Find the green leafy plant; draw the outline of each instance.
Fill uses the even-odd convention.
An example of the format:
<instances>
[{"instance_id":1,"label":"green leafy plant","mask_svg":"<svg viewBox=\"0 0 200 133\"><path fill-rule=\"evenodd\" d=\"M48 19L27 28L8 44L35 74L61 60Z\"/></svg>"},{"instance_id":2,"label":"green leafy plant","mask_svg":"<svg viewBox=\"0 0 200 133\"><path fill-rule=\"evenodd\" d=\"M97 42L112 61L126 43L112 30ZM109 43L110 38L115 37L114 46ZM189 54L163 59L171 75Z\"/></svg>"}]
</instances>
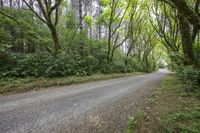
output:
<instances>
[{"instance_id":1,"label":"green leafy plant","mask_svg":"<svg viewBox=\"0 0 200 133\"><path fill-rule=\"evenodd\" d=\"M177 75L182 83L183 83L183 85L186 90L186 91L190 92L188 91L192 91L200 87L200 69L197 68L193 66L180 66L178 67L177 68Z\"/></svg>"}]
</instances>

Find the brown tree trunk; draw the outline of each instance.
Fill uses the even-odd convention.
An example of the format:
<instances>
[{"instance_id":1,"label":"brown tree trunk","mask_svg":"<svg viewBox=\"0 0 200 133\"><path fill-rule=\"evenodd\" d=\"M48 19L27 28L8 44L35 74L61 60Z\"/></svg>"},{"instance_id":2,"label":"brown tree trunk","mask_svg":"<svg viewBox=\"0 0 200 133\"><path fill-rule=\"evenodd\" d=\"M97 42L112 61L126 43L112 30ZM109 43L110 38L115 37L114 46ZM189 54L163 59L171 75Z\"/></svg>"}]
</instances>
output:
<instances>
[{"instance_id":1,"label":"brown tree trunk","mask_svg":"<svg viewBox=\"0 0 200 133\"><path fill-rule=\"evenodd\" d=\"M101 22L98 26L98 35L99 39L103 38L101 37L102 27ZM101 5L100 4L100 0L96 1L98 2L98 16L100 16L102 12Z\"/></svg>"},{"instance_id":2,"label":"brown tree trunk","mask_svg":"<svg viewBox=\"0 0 200 133\"><path fill-rule=\"evenodd\" d=\"M22 8L21 7L21 0L19 0L17 1L18 9Z\"/></svg>"},{"instance_id":3,"label":"brown tree trunk","mask_svg":"<svg viewBox=\"0 0 200 133\"><path fill-rule=\"evenodd\" d=\"M125 65L129 64L128 63L128 59L132 49L132 46L129 46L128 50L126 54L125 61Z\"/></svg>"},{"instance_id":4,"label":"brown tree trunk","mask_svg":"<svg viewBox=\"0 0 200 133\"><path fill-rule=\"evenodd\" d=\"M60 52L58 51L61 50L61 46L59 40L57 31L56 27L52 24L48 25L49 28L50 29L53 40L54 44L55 52L56 53Z\"/></svg>"},{"instance_id":5,"label":"brown tree trunk","mask_svg":"<svg viewBox=\"0 0 200 133\"><path fill-rule=\"evenodd\" d=\"M188 65L192 65L194 62L194 55L193 51L192 40L191 34L190 23L184 18L186 17L182 16L184 15L179 13L178 17L179 21L181 34L182 42L183 52L185 60L185 64Z\"/></svg>"},{"instance_id":6,"label":"brown tree trunk","mask_svg":"<svg viewBox=\"0 0 200 133\"><path fill-rule=\"evenodd\" d=\"M193 31L192 40L193 44L195 40L197 35L198 35L200 29L200 25L199 10L200 0L196 0L195 4L195 8L194 11L188 6L186 0L170 0L175 6L180 14L182 14L185 19L193 26Z\"/></svg>"},{"instance_id":7,"label":"brown tree trunk","mask_svg":"<svg viewBox=\"0 0 200 133\"><path fill-rule=\"evenodd\" d=\"M28 43L28 53L35 53L36 49L35 45L30 43ZM34 5L33 0L29 0L30 7L33 9L34 9L33 3ZM34 17L32 13L31 18L32 16L31 22L33 26L34 24ZM23 2L22 1L22 3L23 3Z\"/></svg>"},{"instance_id":8,"label":"brown tree trunk","mask_svg":"<svg viewBox=\"0 0 200 133\"><path fill-rule=\"evenodd\" d=\"M32 9L34 9L33 2L33 0L29 0L29 4Z\"/></svg>"},{"instance_id":9,"label":"brown tree trunk","mask_svg":"<svg viewBox=\"0 0 200 133\"><path fill-rule=\"evenodd\" d=\"M0 7L3 7L3 0L0 0Z\"/></svg>"},{"instance_id":10,"label":"brown tree trunk","mask_svg":"<svg viewBox=\"0 0 200 133\"><path fill-rule=\"evenodd\" d=\"M12 1L14 0L9 0L9 6L12 7L13 5Z\"/></svg>"},{"instance_id":11,"label":"brown tree trunk","mask_svg":"<svg viewBox=\"0 0 200 133\"><path fill-rule=\"evenodd\" d=\"M83 4L82 6L82 0L79 0L79 22L80 28L79 26L80 34L80 48L83 49L83 43L84 45L82 37L83 29L83 19L82 12L82 8Z\"/></svg>"},{"instance_id":12,"label":"brown tree trunk","mask_svg":"<svg viewBox=\"0 0 200 133\"><path fill-rule=\"evenodd\" d=\"M180 13L184 15L184 16L191 24L200 26L200 21L198 15L195 14L187 4L185 0L169 0L172 1Z\"/></svg>"}]
</instances>

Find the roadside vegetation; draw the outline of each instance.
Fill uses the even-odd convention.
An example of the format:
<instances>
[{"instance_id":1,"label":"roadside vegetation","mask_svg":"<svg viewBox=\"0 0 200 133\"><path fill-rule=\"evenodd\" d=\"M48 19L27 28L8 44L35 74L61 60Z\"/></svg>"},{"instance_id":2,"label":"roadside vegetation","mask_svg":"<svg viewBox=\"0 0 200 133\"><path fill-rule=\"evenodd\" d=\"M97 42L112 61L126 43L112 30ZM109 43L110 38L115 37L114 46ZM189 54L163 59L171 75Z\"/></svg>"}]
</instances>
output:
<instances>
[{"instance_id":1,"label":"roadside vegetation","mask_svg":"<svg viewBox=\"0 0 200 133\"><path fill-rule=\"evenodd\" d=\"M163 79L159 86L156 88L153 94L149 99L149 101L142 110L138 111L138 113L134 116L129 118L127 133L154 133L152 132L161 133L199 133L200 129L200 88L196 89L191 92L186 92L185 89L185 84L183 84L175 75L171 75L164 79Z\"/></svg>"},{"instance_id":2,"label":"roadside vegetation","mask_svg":"<svg viewBox=\"0 0 200 133\"><path fill-rule=\"evenodd\" d=\"M48 78L43 77L39 78L30 77L24 78L8 78L0 79L0 96L3 95L7 95L12 94L25 92L30 91L35 91L47 88L48 87L52 87L52 88L57 86L72 85L70 84L81 83L85 82L101 80L110 79L128 76L139 75L143 73L139 72L134 72L132 73L127 73L105 74L96 74L88 76L72 76L66 77Z\"/></svg>"},{"instance_id":3,"label":"roadside vegetation","mask_svg":"<svg viewBox=\"0 0 200 133\"><path fill-rule=\"evenodd\" d=\"M149 72L156 71L160 66L164 66L162 63L167 56L162 53L162 46L154 29L148 20L147 7L140 11L136 10L145 6L137 0L113 0L97 0L93 1L89 0L79 0L75 1L63 0L20 0L12 1L0 0L0 82L1 94L6 94L16 92L25 92L34 88L41 87L48 87L61 84L69 84L77 82L87 81L87 78L93 75L101 75L101 78L95 79L102 79L104 74L105 79L111 75L124 75L124 73L143 72ZM71 77L77 77L72 82Z\"/></svg>"}]
</instances>

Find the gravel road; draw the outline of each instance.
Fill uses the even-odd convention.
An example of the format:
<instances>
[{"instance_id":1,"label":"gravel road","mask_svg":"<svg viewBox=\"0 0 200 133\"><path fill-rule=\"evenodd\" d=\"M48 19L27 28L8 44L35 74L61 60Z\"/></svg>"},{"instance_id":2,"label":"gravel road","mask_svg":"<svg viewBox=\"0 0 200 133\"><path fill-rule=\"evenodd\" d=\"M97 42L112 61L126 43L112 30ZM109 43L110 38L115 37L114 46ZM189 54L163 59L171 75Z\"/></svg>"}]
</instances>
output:
<instances>
[{"instance_id":1,"label":"gravel road","mask_svg":"<svg viewBox=\"0 0 200 133\"><path fill-rule=\"evenodd\" d=\"M0 133L64 133L68 132L71 133L75 133L114 132L123 132L126 125L127 115L130 115L139 102L142 104L150 94L150 91L154 85L158 83L167 73L163 71L159 71L154 73L120 78L102 81L78 84L50 89L13 95L9 96L4 96L0 97Z\"/></svg>"}]
</instances>

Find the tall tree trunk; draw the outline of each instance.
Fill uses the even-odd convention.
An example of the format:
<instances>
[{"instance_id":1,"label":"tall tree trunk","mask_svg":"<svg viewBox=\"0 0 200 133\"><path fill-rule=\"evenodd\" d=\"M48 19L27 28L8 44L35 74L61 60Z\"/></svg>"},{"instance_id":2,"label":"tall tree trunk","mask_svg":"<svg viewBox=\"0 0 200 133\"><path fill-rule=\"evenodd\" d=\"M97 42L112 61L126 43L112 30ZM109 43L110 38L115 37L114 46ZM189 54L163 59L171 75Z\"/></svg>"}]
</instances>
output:
<instances>
[{"instance_id":1,"label":"tall tree trunk","mask_svg":"<svg viewBox=\"0 0 200 133\"><path fill-rule=\"evenodd\" d=\"M9 0L9 6L12 7L13 5L13 0Z\"/></svg>"},{"instance_id":2,"label":"tall tree trunk","mask_svg":"<svg viewBox=\"0 0 200 133\"><path fill-rule=\"evenodd\" d=\"M23 44L18 43L20 44L16 44L16 32L15 27L14 27L11 25L9 26L10 30L10 34L12 37L12 48L11 49L15 52L20 52L24 51L22 50L23 48ZM12 8L13 6L13 0L9 0L9 7Z\"/></svg>"},{"instance_id":3,"label":"tall tree trunk","mask_svg":"<svg viewBox=\"0 0 200 133\"><path fill-rule=\"evenodd\" d=\"M107 58L108 63L110 61L110 57L111 47L111 42L110 31L109 34L108 41L108 45Z\"/></svg>"},{"instance_id":4,"label":"tall tree trunk","mask_svg":"<svg viewBox=\"0 0 200 133\"><path fill-rule=\"evenodd\" d=\"M59 50L61 50L61 46L59 40L57 31L56 26L52 25L54 24L49 24L48 26L51 32L51 35L53 39L55 51L56 54L57 52L58 54Z\"/></svg>"},{"instance_id":5,"label":"tall tree trunk","mask_svg":"<svg viewBox=\"0 0 200 133\"><path fill-rule=\"evenodd\" d=\"M33 2L33 0L29 0L29 4L32 9L34 9Z\"/></svg>"},{"instance_id":6,"label":"tall tree trunk","mask_svg":"<svg viewBox=\"0 0 200 133\"><path fill-rule=\"evenodd\" d=\"M3 7L4 3L3 4L3 0L0 0L0 7Z\"/></svg>"},{"instance_id":7,"label":"tall tree trunk","mask_svg":"<svg viewBox=\"0 0 200 133\"><path fill-rule=\"evenodd\" d=\"M111 16L109 17L111 17L109 22L108 31L108 45L107 58L108 63L110 60L111 44L112 38L111 34L112 36L112 21L113 13L113 9L111 12Z\"/></svg>"},{"instance_id":8,"label":"tall tree trunk","mask_svg":"<svg viewBox=\"0 0 200 133\"><path fill-rule=\"evenodd\" d=\"M193 25L197 25L198 28L200 25L200 21L197 13L196 15L188 5L187 6L186 0L170 0L176 7L178 9L179 13L183 14L183 15L185 18L186 19ZM199 6L199 1L197 1L197 5Z\"/></svg>"},{"instance_id":9,"label":"tall tree trunk","mask_svg":"<svg viewBox=\"0 0 200 133\"><path fill-rule=\"evenodd\" d=\"M98 27L98 36L100 40L102 37L101 35L102 31L102 26L100 24Z\"/></svg>"},{"instance_id":10,"label":"tall tree trunk","mask_svg":"<svg viewBox=\"0 0 200 133\"><path fill-rule=\"evenodd\" d=\"M101 23L99 23L98 28L98 38L101 39L102 26ZM100 4L100 0L97 1L98 5L98 16L100 16L102 12L101 5Z\"/></svg>"},{"instance_id":11,"label":"tall tree trunk","mask_svg":"<svg viewBox=\"0 0 200 133\"><path fill-rule=\"evenodd\" d=\"M125 65L129 64L128 63L128 59L132 49L132 46L129 46L128 50L126 54L125 61Z\"/></svg>"},{"instance_id":12,"label":"tall tree trunk","mask_svg":"<svg viewBox=\"0 0 200 133\"><path fill-rule=\"evenodd\" d=\"M180 27L182 42L183 52L185 59L185 64L188 65L192 65L194 62L194 55L193 51L192 40L191 33L190 24L183 15L184 14L179 13L178 16Z\"/></svg>"},{"instance_id":13,"label":"tall tree trunk","mask_svg":"<svg viewBox=\"0 0 200 133\"><path fill-rule=\"evenodd\" d=\"M22 8L21 7L21 0L19 0L17 1L18 9Z\"/></svg>"},{"instance_id":14,"label":"tall tree trunk","mask_svg":"<svg viewBox=\"0 0 200 133\"><path fill-rule=\"evenodd\" d=\"M35 45L31 43L28 43L28 53L35 53L36 49ZM29 4L33 10L34 8L33 3L34 5L33 0L29 0ZM34 25L34 17L32 13L31 18L32 16L31 21L32 25ZM22 3L23 3L23 2L22 1Z\"/></svg>"},{"instance_id":15,"label":"tall tree trunk","mask_svg":"<svg viewBox=\"0 0 200 133\"><path fill-rule=\"evenodd\" d=\"M194 43L196 39L196 37L197 37L200 30L200 24L198 25L193 25L193 29L192 38L192 42ZM195 11L194 12L196 15L200 15L199 13L200 1L200 0L196 0L195 5ZM199 16L199 17L200 17L200 16Z\"/></svg>"},{"instance_id":16,"label":"tall tree trunk","mask_svg":"<svg viewBox=\"0 0 200 133\"><path fill-rule=\"evenodd\" d=\"M80 27L79 25L80 35L80 41L79 39L80 43L79 41L80 45L80 48L83 49L83 43L84 45L82 36L83 30L83 19L82 12L82 8L83 4L82 6L82 0L79 0L79 23Z\"/></svg>"}]
</instances>

